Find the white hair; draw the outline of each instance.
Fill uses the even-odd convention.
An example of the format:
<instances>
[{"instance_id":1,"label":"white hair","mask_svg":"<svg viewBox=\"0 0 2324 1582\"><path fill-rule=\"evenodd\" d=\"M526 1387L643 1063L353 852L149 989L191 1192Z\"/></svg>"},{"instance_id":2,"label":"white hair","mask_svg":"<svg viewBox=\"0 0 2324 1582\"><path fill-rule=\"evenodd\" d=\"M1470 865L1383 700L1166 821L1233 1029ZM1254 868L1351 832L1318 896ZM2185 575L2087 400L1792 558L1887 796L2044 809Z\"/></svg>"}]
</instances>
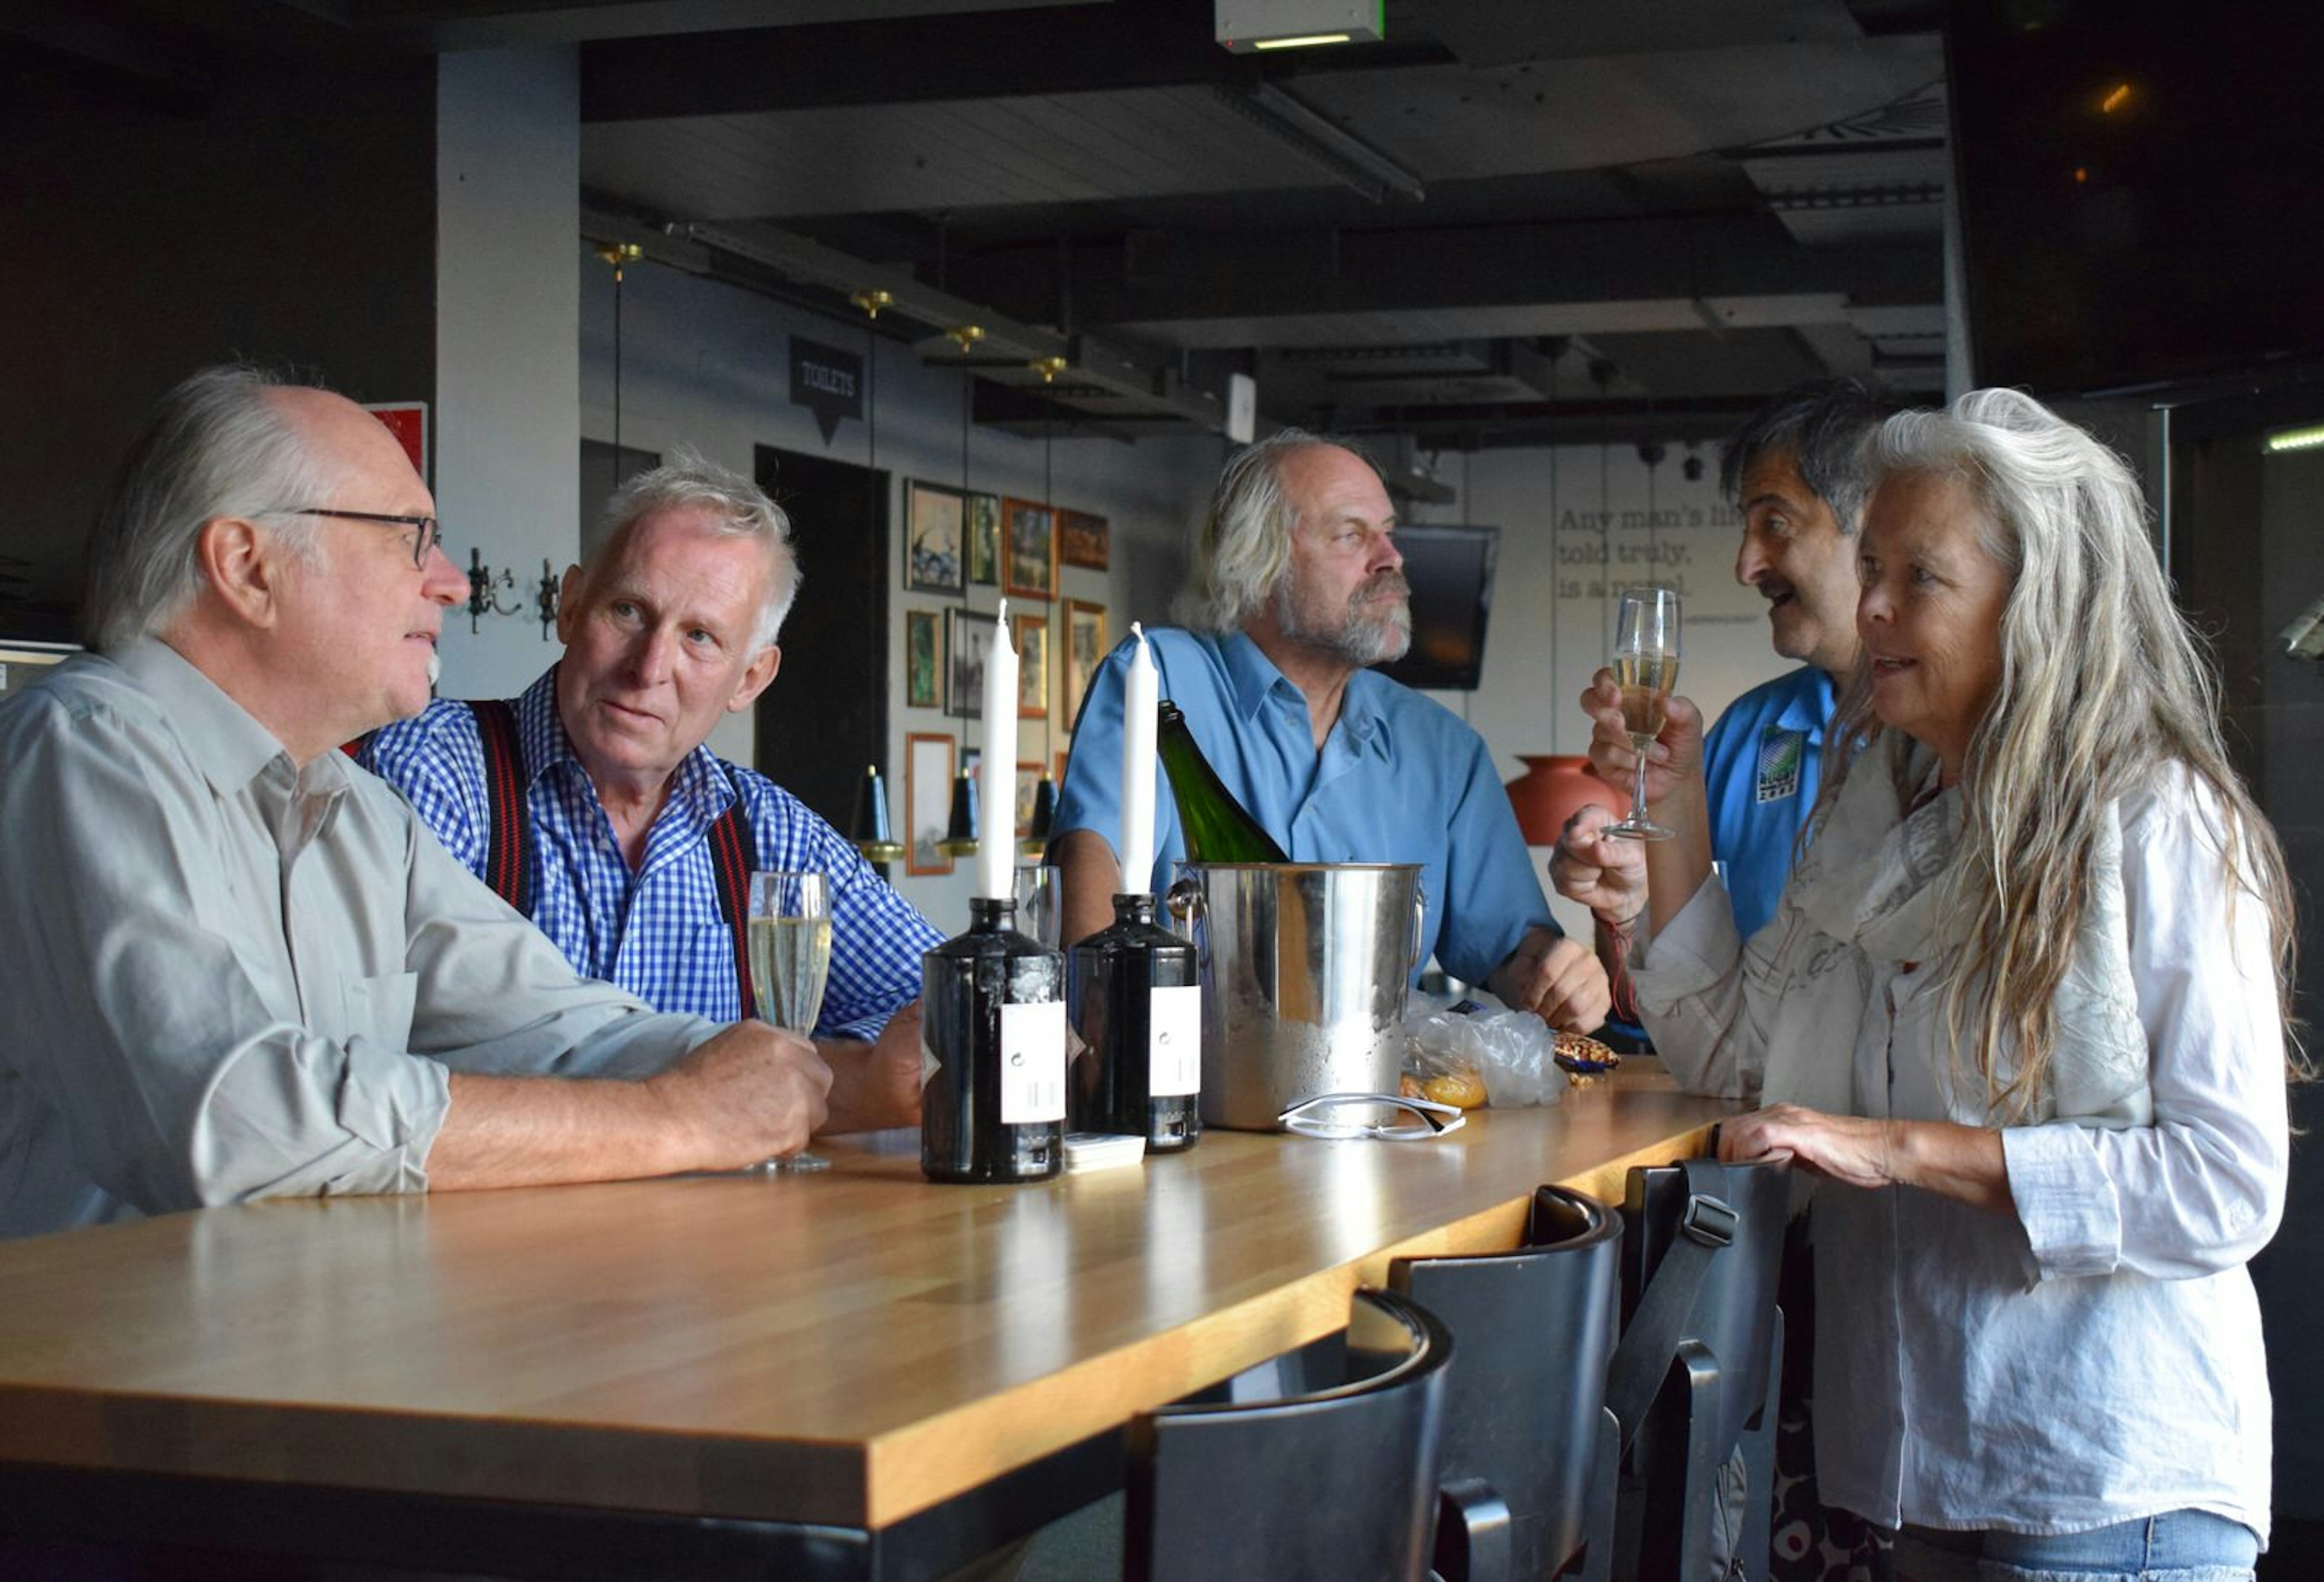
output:
<instances>
[{"instance_id":1,"label":"white hair","mask_svg":"<svg viewBox=\"0 0 2324 1582\"><path fill-rule=\"evenodd\" d=\"M691 447L679 446L664 464L632 477L608 500L602 519L606 529L582 568L585 587L619 550L630 531L646 517L665 510L683 508L706 510L712 519L705 527L714 536L752 539L761 547L767 567L766 584L752 644L752 651L774 644L803 580L791 540L789 519L764 491L739 474L704 458Z\"/></svg>"},{"instance_id":2,"label":"white hair","mask_svg":"<svg viewBox=\"0 0 2324 1582\"><path fill-rule=\"evenodd\" d=\"M1238 630L1247 619L1265 607L1286 572L1297 513L1280 481L1280 466L1294 453L1320 446L1343 448L1372 466L1370 460L1352 441L1286 428L1235 453L1222 470L1197 538L1194 566L1174 605L1174 615L1182 624L1197 630L1225 632Z\"/></svg>"},{"instance_id":3,"label":"white hair","mask_svg":"<svg viewBox=\"0 0 2324 1582\"><path fill-rule=\"evenodd\" d=\"M310 521L285 512L328 501L346 481L346 466L312 448L271 396L276 389L322 387L246 363L206 367L165 393L137 436L115 474L92 537L80 625L90 648L111 654L141 638L163 633L182 617L201 584L196 549L201 527L217 518L261 519L301 561L313 563L316 534Z\"/></svg>"},{"instance_id":4,"label":"white hair","mask_svg":"<svg viewBox=\"0 0 2324 1582\"><path fill-rule=\"evenodd\" d=\"M2104 445L2020 391L1998 389L1967 392L1944 411L1907 411L1887 418L1867 441L1875 478L1908 474L1954 482L1969 490L1986 520L1980 547L2011 580L1998 637L2003 675L1986 716L1976 722L1960 775L1966 826L1940 894L1954 936L1969 942L1947 984L1946 1017L1953 1045L1971 1056L1997 1113L2021 1116L2042 1088L2054 1042L2054 998L2075 959L2098 828L2112 803L2174 762L2218 798L2227 893L2255 897L2271 919L2279 998L2290 1020L2294 938L2290 881L2275 835L2232 768L2219 728L2217 690L2200 639L2174 605L2145 525L2143 494L2128 465ZM1868 658L1846 688L1829 740L1866 744L1881 732L1871 709ZM1825 818L1847 777L1875 756L1865 750L1842 756L1821 791L1815 821ZM2015 1046L2015 1074L2005 1079L2004 1046Z\"/></svg>"}]
</instances>

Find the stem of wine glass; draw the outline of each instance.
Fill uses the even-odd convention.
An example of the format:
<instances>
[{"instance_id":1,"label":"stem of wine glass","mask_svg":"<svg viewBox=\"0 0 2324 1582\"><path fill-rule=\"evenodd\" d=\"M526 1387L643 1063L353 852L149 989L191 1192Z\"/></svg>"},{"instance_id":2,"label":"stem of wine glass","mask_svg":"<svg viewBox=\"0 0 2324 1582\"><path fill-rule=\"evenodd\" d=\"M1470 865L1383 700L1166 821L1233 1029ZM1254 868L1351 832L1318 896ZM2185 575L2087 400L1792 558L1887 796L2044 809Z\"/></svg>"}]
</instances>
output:
<instances>
[{"instance_id":1,"label":"stem of wine glass","mask_svg":"<svg viewBox=\"0 0 2324 1582\"><path fill-rule=\"evenodd\" d=\"M1647 747L1651 742L1641 743L1634 737L1635 767L1633 807L1629 815L1630 822L1642 826L1649 823L1646 809Z\"/></svg>"}]
</instances>

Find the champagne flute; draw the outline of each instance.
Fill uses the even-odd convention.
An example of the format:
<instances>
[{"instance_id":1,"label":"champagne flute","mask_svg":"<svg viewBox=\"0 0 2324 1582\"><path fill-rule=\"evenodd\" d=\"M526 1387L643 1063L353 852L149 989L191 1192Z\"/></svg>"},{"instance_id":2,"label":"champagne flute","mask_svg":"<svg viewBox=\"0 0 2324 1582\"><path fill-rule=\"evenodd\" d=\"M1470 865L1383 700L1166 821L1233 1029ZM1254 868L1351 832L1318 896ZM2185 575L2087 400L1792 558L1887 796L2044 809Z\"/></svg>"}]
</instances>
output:
<instances>
[{"instance_id":1,"label":"champagne flute","mask_svg":"<svg viewBox=\"0 0 2324 1582\"><path fill-rule=\"evenodd\" d=\"M1647 841L1670 840L1674 832L1653 823L1646 814L1647 750L1665 723L1666 701L1677 676L1681 654L1681 600L1675 589L1652 584L1622 589L1618 608L1612 663L1620 689L1625 722L1636 756L1633 803L1628 816L1603 831L1609 836Z\"/></svg>"},{"instance_id":2,"label":"champagne flute","mask_svg":"<svg viewBox=\"0 0 2324 1582\"><path fill-rule=\"evenodd\" d=\"M1060 949L1061 919L1059 913L1060 889L1056 865L1039 862L1027 862L1017 865L1014 878L1017 930L1051 950Z\"/></svg>"},{"instance_id":3,"label":"champagne flute","mask_svg":"<svg viewBox=\"0 0 2324 1582\"><path fill-rule=\"evenodd\" d=\"M747 947L759 1017L775 1027L810 1037L818 1019L826 982L832 935L829 888L825 875L815 870L754 871L750 878ZM828 1159L804 1152L767 1160L756 1169L768 1173L815 1171L828 1168Z\"/></svg>"}]
</instances>

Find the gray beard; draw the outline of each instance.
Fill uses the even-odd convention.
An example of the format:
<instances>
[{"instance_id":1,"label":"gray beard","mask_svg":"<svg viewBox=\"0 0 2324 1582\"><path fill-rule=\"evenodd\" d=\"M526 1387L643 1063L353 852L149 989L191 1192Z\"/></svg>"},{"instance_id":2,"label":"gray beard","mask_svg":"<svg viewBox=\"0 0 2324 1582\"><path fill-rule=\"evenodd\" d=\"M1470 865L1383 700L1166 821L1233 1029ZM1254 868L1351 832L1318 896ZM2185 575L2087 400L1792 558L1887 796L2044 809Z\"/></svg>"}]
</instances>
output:
<instances>
[{"instance_id":1,"label":"gray beard","mask_svg":"<svg viewBox=\"0 0 2324 1582\"><path fill-rule=\"evenodd\" d=\"M1300 619L1288 578L1278 588L1274 601L1276 623L1285 638L1330 653L1359 669L1401 658L1408 650L1411 639L1409 604L1365 595L1360 589L1336 621L1325 626L1311 626ZM1385 605L1388 620L1379 620L1371 605Z\"/></svg>"}]
</instances>

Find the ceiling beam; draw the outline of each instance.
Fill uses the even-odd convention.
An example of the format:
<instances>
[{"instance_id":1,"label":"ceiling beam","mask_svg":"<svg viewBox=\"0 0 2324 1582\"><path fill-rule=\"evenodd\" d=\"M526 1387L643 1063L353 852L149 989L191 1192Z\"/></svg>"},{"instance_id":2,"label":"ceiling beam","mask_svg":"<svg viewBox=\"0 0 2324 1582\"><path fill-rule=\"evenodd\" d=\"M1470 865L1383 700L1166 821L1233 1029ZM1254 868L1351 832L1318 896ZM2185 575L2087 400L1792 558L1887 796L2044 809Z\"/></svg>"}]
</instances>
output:
<instances>
[{"instance_id":1,"label":"ceiling beam","mask_svg":"<svg viewBox=\"0 0 2324 1582\"><path fill-rule=\"evenodd\" d=\"M1306 65L1231 55L1213 38L1212 0L1111 0L1111 4L1056 5L1002 13L924 16L586 42L580 50L582 119L590 122L762 113L801 108L1060 95L1108 89L1217 85L1243 87L1296 78ZM1353 45L1333 54L1334 71L1448 60L1440 46L1423 43Z\"/></svg>"},{"instance_id":2,"label":"ceiling beam","mask_svg":"<svg viewBox=\"0 0 2324 1582\"><path fill-rule=\"evenodd\" d=\"M813 240L769 226L726 227L698 223L671 224L656 230L612 215L584 209L581 229L585 239L598 244L635 244L646 257L694 273L718 275L721 259L734 259L759 270L935 331L918 339L924 359L969 368L983 380L1040 386L1056 382L1086 388L1093 400L1108 409L1214 430L1224 424L1224 405L1214 393L1186 388L1170 367L1096 335L1066 335L1017 320L987 306L926 284L908 269L863 261Z\"/></svg>"},{"instance_id":3,"label":"ceiling beam","mask_svg":"<svg viewBox=\"0 0 2324 1582\"><path fill-rule=\"evenodd\" d=\"M1460 333L1539 334L1828 321L1855 305L1941 302L1941 261L1934 249L1893 244L1804 249L1768 216L1700 216L1469 226L1286 230L1180 235L1147 233L1072 247L1070 263L1075 318L1180 346L1235 345L1236 326L1255 319L1314 320L1319 342L1336 338L1330 321L1356 317L1501 308L1575 308L1560 322ZM1030 319L1055 311L1055 247L978 249L954 245L946 279L963 295Z\"/></svg>"},{"instance_id":4,"label":"ceiling beam","mask_svg":"<svg viewBox=\"0 0 2324 1582\"><path fill-rule=\"evenodd\" d=\"M337 15L370 33L407 38L443 51L797 26L884 17L1106 4L1106 0L282 0L287 4Z\"/></svg>"}]
</instances>

